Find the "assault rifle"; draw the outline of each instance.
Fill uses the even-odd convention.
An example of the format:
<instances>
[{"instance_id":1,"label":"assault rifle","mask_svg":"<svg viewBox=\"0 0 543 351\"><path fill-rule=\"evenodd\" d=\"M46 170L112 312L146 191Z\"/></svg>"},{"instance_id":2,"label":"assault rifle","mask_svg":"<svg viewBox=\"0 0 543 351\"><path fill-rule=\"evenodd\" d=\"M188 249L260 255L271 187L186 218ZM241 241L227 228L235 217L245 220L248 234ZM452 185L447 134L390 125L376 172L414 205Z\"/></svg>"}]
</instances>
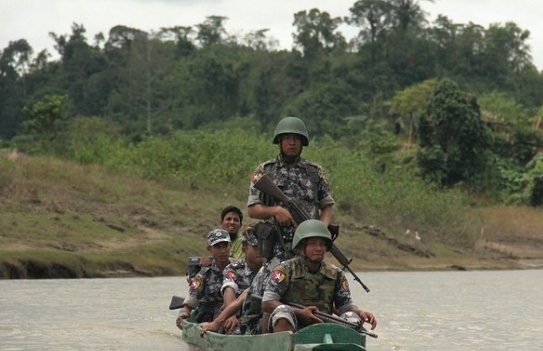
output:
<instances>
[{"instance_id":1,"label":"assault rifle","mask_svg":"<svg viewBox=\"0 0 543 351\"><path fill-rule=\"evenodd\" d=\"M304 221L311 218L307 212L294 200L287 197L277 186L267 174L265 174L253 184L254 188L268 195L273 197L282 202L286 206L294 220L298 225ZM351 269L348 265L353 261L348 259L338 248L332 241L332 245L330 251L333 255L343 267L343 269L347 269L354 277L355 281L359 282L366 292L371 291ZM333 240L336 238L339 232L339 226L329 225L328 228L332 235Z\"/></svg>"},{"instance_id":2,"label":"assault rifle","mask_svg":"<svg viewBox=\"0 0 543 351\"><path fill-rule=\"evenodd\" d=\"M324 321L322 322L339 324L353 329L359 333L364 334L373 338L378 338L377 334L369 332L360 324L351 322L332 314L328 314L321 311L317 310L312 313ZM250 300L252 305L258 306L257 309L261 310L262 297L251 293ZM300 309L306 308L307 306L289 301L281 300L281 303Z\"/></svg>"}]
</instances>

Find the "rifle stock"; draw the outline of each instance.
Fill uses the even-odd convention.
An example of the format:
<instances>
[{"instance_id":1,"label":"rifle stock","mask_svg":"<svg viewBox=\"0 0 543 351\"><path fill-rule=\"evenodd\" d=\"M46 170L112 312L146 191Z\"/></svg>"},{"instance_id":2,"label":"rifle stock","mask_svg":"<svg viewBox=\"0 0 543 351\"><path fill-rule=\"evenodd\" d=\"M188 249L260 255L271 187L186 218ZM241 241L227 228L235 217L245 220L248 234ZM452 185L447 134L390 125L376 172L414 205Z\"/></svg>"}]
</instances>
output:
<instances>
[{"instance_id":1,"label":"rifle stock","mask_svg":"<svg viewBox=\"0 0 543 351\"><path fill-rule=\"evenodd\" d=\"M311 218L298 204L295 200L289 199L267 174L263 174L261 178L253 184L254 188L283 202L291 214L293 218L298 225L304 221ZM355 280L363 287L366 292L371 291L351 269L348 265L353 261L347 259L337 246L332 241L330 252L338 261L343 267L343 269L347 269L353 276ZM336 238L339 230L337 226L328 225L330 231L335 233L334 239Z\"/></svg>"}]
</instances>

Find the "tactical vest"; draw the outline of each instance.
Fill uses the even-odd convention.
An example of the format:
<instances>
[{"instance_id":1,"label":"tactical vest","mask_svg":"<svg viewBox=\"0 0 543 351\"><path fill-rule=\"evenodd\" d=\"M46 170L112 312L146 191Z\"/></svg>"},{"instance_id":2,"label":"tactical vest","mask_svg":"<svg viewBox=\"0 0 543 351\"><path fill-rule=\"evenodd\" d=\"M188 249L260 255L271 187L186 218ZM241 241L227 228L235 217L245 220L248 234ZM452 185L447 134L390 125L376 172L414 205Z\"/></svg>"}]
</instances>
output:
<instances>
[{"instance_id":1,"label":"tactical vest","mask_svg":"<svg viewBox=\"0 0 543 351\"><path fill-rule=\"evenodd\" d=\"M302 304L306 306L316 306L319 310L329 314L333 313L333 304L335 295L336 285L338 277L338 270L335 266L323 264L325 266L315 273L308 272L303 263L301 258L297 258L290 261L289 273L289 286L283 298L287 301L290 301Z\"/></svg>"}]
</instances>

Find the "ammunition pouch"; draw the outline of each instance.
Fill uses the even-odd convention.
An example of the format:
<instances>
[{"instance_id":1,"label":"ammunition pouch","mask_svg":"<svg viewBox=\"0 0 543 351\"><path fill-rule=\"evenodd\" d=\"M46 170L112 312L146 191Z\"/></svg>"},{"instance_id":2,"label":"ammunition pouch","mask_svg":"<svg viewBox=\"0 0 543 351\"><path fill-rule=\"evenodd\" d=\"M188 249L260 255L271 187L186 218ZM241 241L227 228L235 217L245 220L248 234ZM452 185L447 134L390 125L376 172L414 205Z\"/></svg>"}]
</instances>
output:
<instances>
[{"instance_id":1,"label":"ammunition pouch","mask_svg":"<svg viewBox=\"0 0 543 351\"><path fill-rule=\"evenodd\" d=\"M273 252L274 246L278 239L278 229L276 225L272 223L268 222L258 222L253 228L258 241L258 248L260 255L266 259L266 260L270 260L273 256Z\"/></svg>"}]
</instances>

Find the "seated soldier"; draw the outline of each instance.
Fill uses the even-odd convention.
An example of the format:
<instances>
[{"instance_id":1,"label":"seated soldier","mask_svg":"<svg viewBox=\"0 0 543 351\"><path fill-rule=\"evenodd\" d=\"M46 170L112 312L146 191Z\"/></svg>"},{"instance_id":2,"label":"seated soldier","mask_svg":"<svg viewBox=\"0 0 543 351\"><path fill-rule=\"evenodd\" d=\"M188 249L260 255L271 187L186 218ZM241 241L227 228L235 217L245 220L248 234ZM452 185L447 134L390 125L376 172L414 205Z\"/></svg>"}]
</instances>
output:
<instances>
[{"instance_id":1,"label":"seated soldier","mask_svg":"<svg viewBox=\"0 0 543 351\"><path fill-rule=\"evenodd\" d=\"M312 312L317 310L329 314L336 310L340 316L347 321L361 325L365 322L369 323L373 330L377 324L376 319L372 313L360 310L352 301L348 283L343 270L324 262L325 253L331 248L332 242L330 234L326 227L321 221L312 219L302 222L296 229L292 244L297 256L281 263L275 267L266 284L262 300L262 311L270 314L268 326L269 330L274 332L287 331L296 331L303 327L323 321ZM288 300L306 306L304 309L288 306Z\"/></svg>"},{"instance_id":2,"label":"seated soldier","mask_svg":"<svg viewBox=\"0 0 543 351\"><path fill-rule=\"evenodd\" d=\"M238 234L239 230L241 227L243 219L243 214L239 208L230 205L226 207L221 211L220 218L220 227L226 231L227 231L230 236L231 242L230 256L236 260L243 259L244 255L242 248L242 236ZM201 257L190 257L186 269L187 283L200 271L201 267L208 266L211 262L211 257L205 256Z\"/></svg>"},{"instance_id":3,"label":"seated soldier","mask_svg":"<svg viewBox=\"0 0 543 351\"><path fill-rule=\"evenodd\" d=\"M207 250L212 255L212 260L210 264L202 268L190 282L189 294L185 300L176 323L179 328L182 329L182 320L189 317L192 310L197 308L195 316L193 320L198 323L210 321L217 315L223 303L221 292L224 268L230 263L230 244L231 242L229 234L223 229L214 229L207 236Z\"/></svg>"},{"instance_id":4,"label":"seated soldier","mask_svg":"<svg viewBox=\"0 0 543 351\"><path fill-rule=\"evenodd\" d=\"M252 228L248 227L243 233L242 238L242 248L244 259L242 260L233 262L226 266L223 273L224 278L221 292L225 300L225 305L227 305L240 295L243 291L249 287L261 267L263 262L263 258L260 254L257 247L258 243Z\"/></svg>"},{"instance_id":5,"label":"seated soldier","mask_svg":"<svg viewBox=\"0 0 543 351\"><path fill-rule=\"evenodd\" d=\"M252 228L248 227L243 233L242 238L242 248L245 258L240 261L230 263L223 271L223 284L221 290L225 308L234 302L238 296L250 286L259 269L261 268L263 261L263 257L261 256L257 247L258 243ZM237 316L233 315L225 321L223 327L227 333L233 332L236 328L238 324Z\"/></svg>"},{"instance_id":6,"label":"seated soldier","mask_svg":"<svg viewBox=\"0 0 543 351\"><path fill-rule=\"evenodd\" d=\"M253 280L249 288L244 291L234 302L230 304L210 323L205 323L202 328L200 335L203 336L208 331L218 332L228 319L241 311L241 317L239 318L240 332L245 335L254 335L263 333L263 315L260 306L260 300L264 290L265 284L269 276L273 272L266 268L276 266L279 262L278 258L273 258L273 265L267 266L262 266ZM251 298L253 296L257 297L255 301Z\"/></svg>"}]
</instances>

